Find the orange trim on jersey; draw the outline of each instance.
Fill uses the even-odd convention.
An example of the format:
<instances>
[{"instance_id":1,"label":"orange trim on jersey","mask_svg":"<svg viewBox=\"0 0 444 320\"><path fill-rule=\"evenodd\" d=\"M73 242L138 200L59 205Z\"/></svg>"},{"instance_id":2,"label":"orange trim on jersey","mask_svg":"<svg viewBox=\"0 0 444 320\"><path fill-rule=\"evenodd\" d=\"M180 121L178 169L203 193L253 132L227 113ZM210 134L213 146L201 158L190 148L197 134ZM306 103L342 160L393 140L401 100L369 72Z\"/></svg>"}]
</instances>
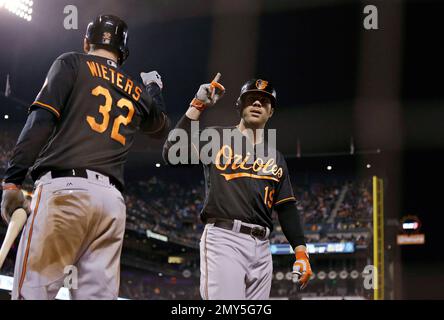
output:
<instances>
[{"instance_id":1,"label":"orange trim on jersey","mask_svg":"<svg viewBox=\"0 0 444 320\"><path fill-rule=\"evenodd\" d=\"M27 262L29 253L32 236L33 231L33 227L36 215L37 215L39 205L41 197L41 193L44 186L40 186L40 187L37 198L36 205L34 209L32 221L29 231L28 236L27 246L25 251L25 255L23 261L22 268L22 272L20 278L18 292L19 297L20 297L20 293L22 288L26 273Z\"/></svg>"},{"instance_id":2,"label":"orange trim on jersey","mask_svg":"<svg viewBox=\"0 0 444 320\"><path fill-rule=\"evenodd\" d=\"M33 102L33 106L35 104L41 106L42 106L49 109L54 113L55 113L58 118L60 118L60 114L58 110L55 108L51 106L38 101L34 101L36 102Z\"/></svg>"},{"instance_id":3,"label":"orange trim on jersey","mask_svg":"<svg viewBox=\"0 0 444 320\"><path fill-rule=\"evenodd\" d=\"M273 205L275 205L288 201L292 200L296 200L296 198L292 196L292 197L285 198L278 201Z\"/></svg>"},{"instance_id":4,"label":"orange trim on jersey","mask_svg":"<svg viewBox=\"0 0 444 320\"><path fill-rule=\"evenodd\" d=\"M279 182L279 179L274 177L268 176L262 176L249 173L233 173L231 174L220 174L227 180L225 181L229 181L233 179L245 177L249 178L267 180L272 180L278 182Z\"/></svg>"}]
</instances>

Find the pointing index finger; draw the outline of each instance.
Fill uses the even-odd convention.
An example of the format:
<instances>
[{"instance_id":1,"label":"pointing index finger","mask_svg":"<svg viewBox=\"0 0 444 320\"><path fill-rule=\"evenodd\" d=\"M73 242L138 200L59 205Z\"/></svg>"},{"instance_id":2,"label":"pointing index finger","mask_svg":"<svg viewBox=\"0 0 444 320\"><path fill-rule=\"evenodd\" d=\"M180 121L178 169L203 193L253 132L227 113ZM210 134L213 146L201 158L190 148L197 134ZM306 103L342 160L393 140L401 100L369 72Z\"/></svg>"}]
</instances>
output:
<instances>
[{"instance_id":1,"label":"pointing index finger","mask_svg":"<svg viewBox=\"0 0 444 320\"><path fill-rule=\"evenodd\" d=\"M217 73L215 77L211 83L211 87L214 88L216 88L220 90L221 91L225 91L225 89L223 85L222 85L218 82L221 77L221 74L219 73ZM214 94L214 91L213 92Z\"/></svg>"},{"instance_id":2,"label":"pointing index finger","mask_svg":"<svg viewBox=\"0 0 444 320\"><path fill-rule=\"evenodd\" d=\"M214 78L212 82L219 82L219 81L221 77L221 73L218 72Z\"/></svg>"}]
</instances>

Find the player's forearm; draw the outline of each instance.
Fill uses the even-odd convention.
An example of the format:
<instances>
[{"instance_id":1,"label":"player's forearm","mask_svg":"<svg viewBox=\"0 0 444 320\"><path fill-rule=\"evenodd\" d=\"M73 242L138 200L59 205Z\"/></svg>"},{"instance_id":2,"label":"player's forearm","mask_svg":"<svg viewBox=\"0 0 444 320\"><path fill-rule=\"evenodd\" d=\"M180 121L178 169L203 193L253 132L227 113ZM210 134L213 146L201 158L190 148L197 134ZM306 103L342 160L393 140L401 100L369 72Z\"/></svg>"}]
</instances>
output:
<instances>
[{"instance_id":1,"label":"player's forearm","mask_svg":"<svg viewBox=\"0 0 444 320\"><path fill-rule=\"evenodd\" d=\"M45 146L55 127L56 119L53 114L43 109L35 109L30 114L17 142L4 177L5 182L20 185L24 181L29 168L33 165L41 150Z\"/></svg>"},{"instance_id":2,"label":"player's forearm","mask_svg":"<svg viewBox=\"0 0 444 320\"><path fill-rule=\"evenodd\" d=\"M164 113L162 113L163 117L163 121L162 121L160 126L156 132L155 133L151 133L150 136L155 139L164 139L168 134L171 128L171 122L167 115Z\"/></svg>"},{"instance_id":3,"label":"player's forearm","mask_svg":"<svg viewBox=\"0 0 444 320\"><path fill-rule=\"evenodd\" d=\"M189 107L185 114L185 116L191 120L198 121L200 117L202 113L203 112L199 110L194 107Z\"/></svg>"},{"instance_id":4,"label":"player's forearm","mask_svg":"<svg viewBox=\"0 0 444 320\"><path fill-rule=\"evenodd\" d=\"M284 234L288 241L295 250L299 247L306 246L305 239L303 229L299 212L294 202L288 202L277 206L276 210L278 214L278 218Z\"/></svg>"},{"instance_id":5,"label":"player's forearm","mask_svg":"<svg viewBox=\"0 0 444 320\"><path fill-rule=\"evenodd\" d=\"M153 104L157 109L163 111L161 112L166 112L166 106L163 97L161 89L156 83L153 82L147 85L146 84L146 89L153 101Z\"/></svg>"},{"instance_id":6,"label":"player's forearm","mask_svg":"<svg viewBox=\"0 0 444 320\"><path fill-rule=\"evenodd\" d=\"M152 99L151 112L148 120L143 122L140 127L141 132L150 136L155 139L162 139L167 136L170 129L170 125L171 123L166 113L166 106L162 94L161 89L157 83L152 82L146 85L146 89Z\"/></svg>"},{"instance_id":7,"label":"player's forearm","mask_svg":"<svg viewBox=\"0 0 444 320\"><path fill-rule=\"evenodd\" d=\"M152 138L157 139L164 139L168 134L170 130L171 122L167 115L163 112L158 113L160 114L153 115L151 116L155 118L149 120L151 121L142 123L140 127L140 131L144 134L148 135ZM150 123L154 123L157 125L155 127Z\"/></svg>"},{"instance_id":8,"label":"player's forearm","mask_svg":"<svg viewBox=\"0 0 444 320\"><path fill-rule=\"evenodd\" d=\"M197 153L197 158L200 158L200 149L199 145L194 145L191 141L191 137L198 134L197 132L191 132L192 122L198 120L205 109L209 106L214 105L223 95L226 89L218 82L221 76L219 72L211 83L211 84L202 84L195 96L190 103L190 105L184 116L180 119L176 126L169 135L164 145L162 156L165 162L169 164L172 164L168 156L171 147L179 143L184 143L181 147L187 151L188 160L192 159L191 152ZM174 131L179 129L184 130L188 138L186 142L183 142L183 139L179 139L179 133Z\"/></svg>"}]
</instances>

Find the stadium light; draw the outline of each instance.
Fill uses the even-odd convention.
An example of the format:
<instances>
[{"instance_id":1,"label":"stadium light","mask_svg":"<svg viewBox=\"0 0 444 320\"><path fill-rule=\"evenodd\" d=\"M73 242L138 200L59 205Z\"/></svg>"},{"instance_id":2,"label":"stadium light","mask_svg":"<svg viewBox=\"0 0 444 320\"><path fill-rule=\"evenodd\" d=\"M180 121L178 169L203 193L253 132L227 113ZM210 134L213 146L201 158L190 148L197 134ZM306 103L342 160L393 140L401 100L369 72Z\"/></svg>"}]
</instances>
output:
<instances>
[{"instance_id":1,"label":"stadium light","mask_svg":"<svg viewBox=\"0 0 444 320\"><path fill-rule=\"evenodd\" d=\"M9 119L9 115L4 115L4 119L7 119L5 120Z\"/></svg>"},{"instance_id":2,"label":"stadium light","mask_svg":"<svg viewBox=\"0 0 444 320\"><path fill-rule=\"evenodd\" d=\"M349 274L347 271L348 270L343 270L339 273L339 277L344 280L348 278Z\"/></svg>"},{"instance_id":3,"label":"stadium light","mask_svg":"<svg viewBox=\"0 0 444 320\"><path fill-rule=\"evenodd\" d=\"M415 222L407 222L402 224L402 228L405 230L415 230L419 228L419 223Z\"/></svg>"},{"instance_id":4,"label":"stadium light","mask_svg":"<svg viewBox=\"0 0 444 320\"><path fill-rule=\"evenodd\" d=\"M31 0L0 0L0 8L4 8L10 12L23 19L29 22L30 21L32 20L33 5L33 1Z\"/></svg>"},{"instance_id":5,"label":"stadium light","mask_svg":"<svg viewBox=\"0 0 444 320\"><path fill-rule=\"evenodd\" d=\"M325 279L327 275L325 271L322 271L318 272L317 276L319 280L323 280Z\"/></svg>"},{"instance_id":6,"label":"stadium light","mask_svg":"<svg viewBox=\"0 0 444 320\"><path fill-rule=\"evenodd\" d=\"M332 166L330 165L328 165L327 168L328 171L331 171L332 170Z\"/></svg>"},{"instance_id":7,"label":"stadium light","mask_svg":"<svg viewBox=\"0 0 444 320\"><path fill-rule=\"evenodd\" d=\"M367 164L366 167L366 168L370 169L371 168L371 164Z\"/></svg>"},{"instance_id":8,"label":"stadium light","mask_svg":"<svg viewBox=\"0 0 444 320\"><path fill-rule=\"evenodd\" d=\"M191 277L192 274L190 270L186 269L185 269L182 274L184 278L188 278Z\"/></svg>"},{"instance_id":9,"label":"stadium light","mask_svg":"<svg viewBox=\"0 0 444 320\"><path fill-rule=\"evenodd\" d=\"M360 274L357 270L354 270L350 272L350 276L352 279L356 279L358 278Z\"/></svg>"},{"instance_id":10,"label":"stadium light","mask_svg":"<svg viewBox=\"0 0 444 320\"><path fill-rule=\"evenodd\" d=\"M156 165L154 165L158 168L162 166L161 165L160 163L156 163Z\"/></svg>"},{"instance_id":11,"label":"stadium light","mask_svg":"<svg viewBox=\"0 0 444 320\"><path fill-rule=\"evenodd\" d=\"M401 224L403 232L406 233L410 234L411 233L417 233L419 230L421 226L421 222L417 216L411 215L410 215L403 217L401 220Z\"/></svg>"}]
</instances>

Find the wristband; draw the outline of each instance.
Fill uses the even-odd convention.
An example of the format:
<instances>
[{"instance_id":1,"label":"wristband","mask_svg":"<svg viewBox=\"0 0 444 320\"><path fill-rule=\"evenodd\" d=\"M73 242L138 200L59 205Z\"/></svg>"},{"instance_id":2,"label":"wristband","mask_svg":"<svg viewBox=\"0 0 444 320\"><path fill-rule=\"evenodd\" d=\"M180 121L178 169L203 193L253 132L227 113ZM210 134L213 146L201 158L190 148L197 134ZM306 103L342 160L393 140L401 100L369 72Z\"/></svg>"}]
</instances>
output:
<instances>
[{"instance_id":1,"label":"wristband","mask_svg":"<svg viewBox=\"0 0 444 320\"><path fill-rule=\"evenodd\" d=\"M295 252L296 260L304 260L304 258L309 259L309 255L307 251L305 250L298 250Z\"/></svg>"},{"instance_id":2,"label":"wristband","mask_svg":"<svg viewBox=\"0 0 444 320\"><path fill-rule=\"evenodd\" d=\"M207 107L204 102L194 97L190 104L190 106L195 108L200 111L204 111Z\"/></svg>"}]
</instances>

